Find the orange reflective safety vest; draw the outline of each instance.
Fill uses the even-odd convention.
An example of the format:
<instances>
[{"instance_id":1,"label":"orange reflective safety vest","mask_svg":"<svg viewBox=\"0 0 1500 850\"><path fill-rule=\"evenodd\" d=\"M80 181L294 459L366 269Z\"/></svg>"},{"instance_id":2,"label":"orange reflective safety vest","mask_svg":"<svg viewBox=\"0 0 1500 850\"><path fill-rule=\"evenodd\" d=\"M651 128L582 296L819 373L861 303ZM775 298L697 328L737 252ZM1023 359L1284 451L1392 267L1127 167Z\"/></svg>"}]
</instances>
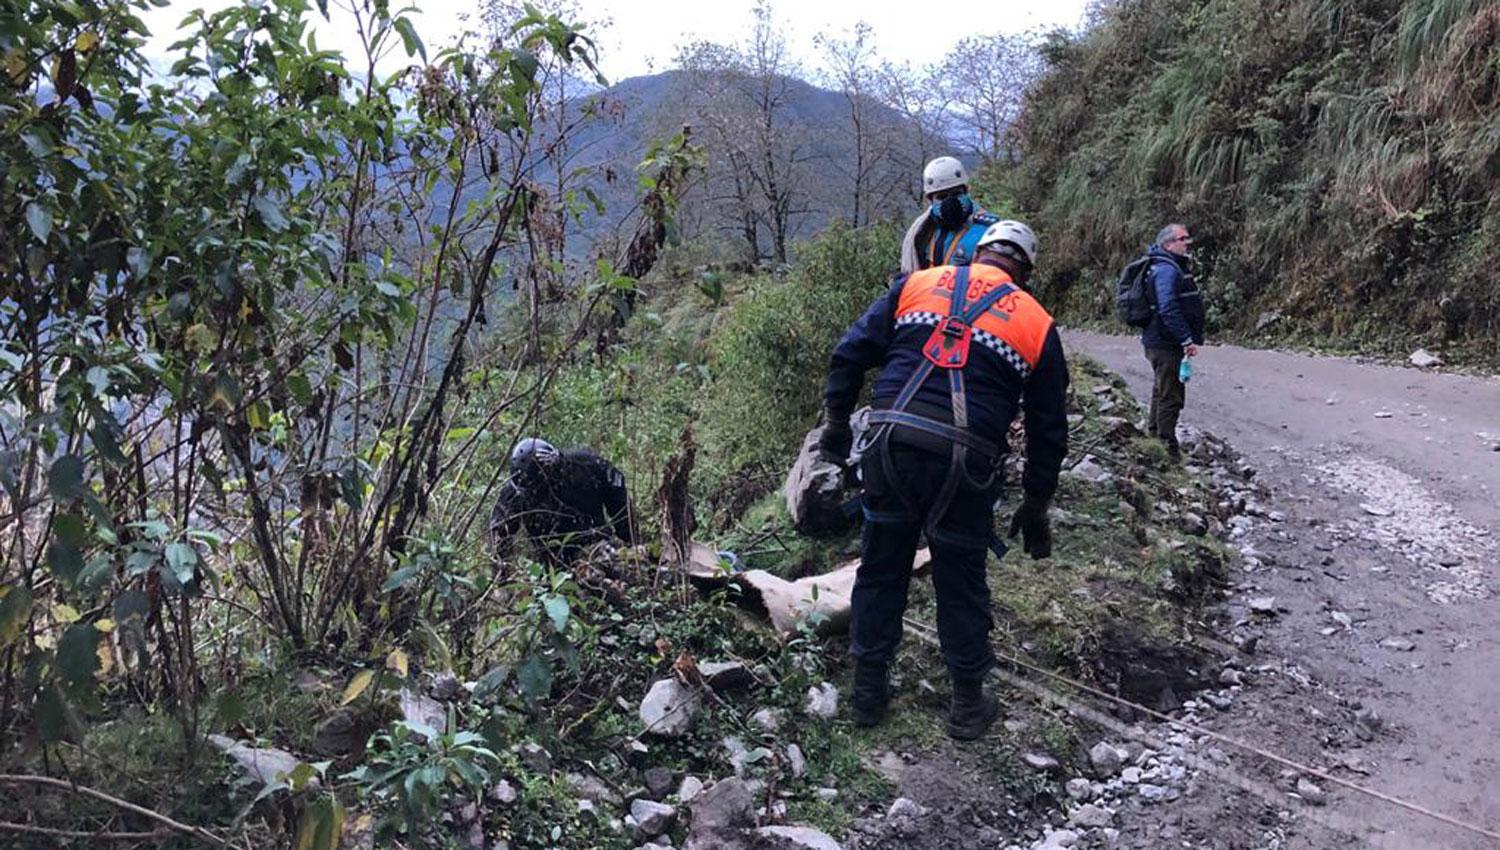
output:
<instances>
[{"instance_id":1,"label":"orange reflective safety vest","mask_svg":"<svg viewBox=\"0 0 1500 850\"><path fill-rule=\"evenodd\" d=\"M942 266L911 273L905 281L895 312L896 326L927 325L942 331L948 325L947 338L955 341L947 350L950 358L958 357L960 361L949 365L933 360L938 368L962 368L967 361L967 342L979 343L1000 355L1025 378L1037 364L1053 320L1044 308L1031 296L1015 286L1009 274L1000 268L983 263L964 267ZM968 273L968 285L963 307L972 308L998 288L1009 289L967 324L969 331L968 339L960 341L963 335L959 329L951 327L954 288L960 267ZM923 349L929 360L933 359L931 339Z\"/></svg>"}]
</instances>

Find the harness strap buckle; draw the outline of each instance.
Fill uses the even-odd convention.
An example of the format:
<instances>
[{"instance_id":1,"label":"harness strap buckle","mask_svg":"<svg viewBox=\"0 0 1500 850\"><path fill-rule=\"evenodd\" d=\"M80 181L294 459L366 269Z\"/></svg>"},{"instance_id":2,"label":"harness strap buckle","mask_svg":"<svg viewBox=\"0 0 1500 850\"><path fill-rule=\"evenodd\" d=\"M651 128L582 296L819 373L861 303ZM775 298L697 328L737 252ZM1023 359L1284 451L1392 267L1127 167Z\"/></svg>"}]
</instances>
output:
<instances>
[{"instance_id":1,"label":"harness strap buckle","mask_svg":"<svg viewBox=\"0 0 1500 850\"><path fill-rule=\"evenodd\" d=\"M933 331L923 348L924 356L936 366L945 369L962 369L967 362L973 331L971 326L958 317L950 316L943 319Z\"/></svg>"}]
</instances>

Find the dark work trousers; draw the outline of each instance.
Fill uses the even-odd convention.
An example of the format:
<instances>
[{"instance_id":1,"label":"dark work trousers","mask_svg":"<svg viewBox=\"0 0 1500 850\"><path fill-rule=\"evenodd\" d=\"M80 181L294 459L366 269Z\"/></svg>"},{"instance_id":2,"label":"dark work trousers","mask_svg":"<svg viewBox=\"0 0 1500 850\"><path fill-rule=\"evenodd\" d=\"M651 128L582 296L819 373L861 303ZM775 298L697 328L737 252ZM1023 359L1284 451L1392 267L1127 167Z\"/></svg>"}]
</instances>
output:
<instances>
[{"instance_id":1,"label":"dark work trousers","mask_svg":"<svg viewBox=\"0 0 1500 850\"><path fill-rule=\"evenodd\" d=\"M852 593L851 654L857 661L892 663L901 637L914 558L928 511L947 477L950 456L886 440L894 481L881 461L881 442L871 447L862 460L865 508L861 561ZM929 536L939 635L944 661L955 676L977 677L988 671L994 659L988 636L992 621L986 575L986 549L993 527L993 504L1001 486L998 479L983 491L973 486L988 477L988 461L971 455L970 468L976 482L962 482L937 530Z\"/></svg>"},{"instance_id":2,"label":"dark work trousers","mask_svg":"<svg viewBox=\"0 0 1500 850\"><path fill-rule=\"evenodd\" d=\"M1178 447L1176 429L1181 412L1185 404L1185 386L1179 378L1179 368L1184 355L1180 349L1145 348L1145 354L1153 369L1154 381L1148 424L1149 433L1162 439L1172 448Z\"/></svg>"}]
</instances>

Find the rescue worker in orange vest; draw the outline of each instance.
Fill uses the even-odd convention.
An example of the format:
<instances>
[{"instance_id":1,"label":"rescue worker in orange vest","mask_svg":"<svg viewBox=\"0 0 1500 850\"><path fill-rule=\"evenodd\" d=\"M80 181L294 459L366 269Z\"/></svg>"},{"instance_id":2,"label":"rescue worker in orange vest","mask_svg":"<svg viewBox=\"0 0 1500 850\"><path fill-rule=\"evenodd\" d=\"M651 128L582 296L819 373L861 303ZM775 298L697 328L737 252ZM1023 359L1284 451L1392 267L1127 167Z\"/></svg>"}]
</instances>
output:
<instances>
[{"instance_id":1,"label":"rescue worker in orange vest","mask_svg":"<svg viewBox=\"0 0 1500 850\"><path fill-rule=\"evenodd\" d=\"M923 174L923 192L929 206L911 224L903 240L900 271L906 273L941 265L968 265L977 257L977 241L999 218L978 206L969 193L966 171L958 159L944 156L933 159L925 166Z\"/></svg>"},{"instance_id":2,"label":"rescue worker in orange vest","mask_svg":"<svg viewBox=\"0 0 1500 850\"><path fill-rule=\"evenodd\" d=\"M939 638L953 688L946 731L957 739L983 736L1000 712L997 699L985 692L982 681L995 660L988 637L992 622L985 570L987 546L1005 552L993 533L993 507L1002 489L1007 430L1022 410L1028 443L1022 497L1007 536L1022 535L1025 552L1038 560L1051 554L1048 506L1055 490L1067 443L1066 396L1068 373L1062 346L1050 315L1023 289L1037 259L1037 238L1024 223L1001 220L982 234L976 261L970 266L938 266L899 279L847 332L833 353L825 394L827 424L820 448L826 460L846 464L853 443L849 423L867 370L878 367L868 431L860 446L865 518L860 565L852 595L851 651L855 664L852 710L856 725L872 726L882 722L889 703L888 671L899 643L915 551L923 533L932 552Z\"/></svg>"}]
</instances>

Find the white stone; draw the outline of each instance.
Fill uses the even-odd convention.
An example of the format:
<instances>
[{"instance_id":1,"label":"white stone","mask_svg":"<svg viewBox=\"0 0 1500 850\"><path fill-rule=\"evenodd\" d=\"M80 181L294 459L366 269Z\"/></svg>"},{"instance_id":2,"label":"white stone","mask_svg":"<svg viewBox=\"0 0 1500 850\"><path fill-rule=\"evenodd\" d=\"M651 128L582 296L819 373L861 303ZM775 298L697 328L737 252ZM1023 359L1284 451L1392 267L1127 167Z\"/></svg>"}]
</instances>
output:
<instances>
[{"instance_id":1,"label":"white stone","mask_svg":"<svg viewBox=\"0 0 1500 850\"><path fill-rule=\"evenodd\" d=\"M841 850L841 845L829 835L813 828L801 826L767 826L756 830L756 834L767 841L770 846L793 848L800 850Z\"/></svg>"},{"instance_id":2,"label":"white stone","mask_svg":"<svg viewBox=\"0 0 1500 850\"><path fill-rule=\"evenodd\" d=\"M683 778L678 790L677 795L679 802L688 802L698 795L704 788L704 784L701 780L694 776L689 775Z\"/></svg>"},{"instance_id":3,"label":"white stone","mask_svg":"<svg viewBox=\"0 0 1500 850\"><path fill-rule=\"evenodd\" d=\"M1418 349L1410 355L1409 362L1414 366L1420 368L1429 368L1444 365L1442 358L1424 349Z\"/></svg>"},{"instance_id":4,"label":"white stone","mask_svg":"<svg viewBox=\"0 0 1500 850\"><path fill-rule=\"evenodd\" d=\"M1322 788L1305 778L1300 778L1296 787L1297 795L1310 805L1319 806L1327 805L1327 793Z\"/></svg>"},{"instance_id":5,"label":"white stone","mask_svg":"<svg viewBox=\"0 0 1500 850\"><path fill-rule=\"evenodd\" d=\"M807 692L805 704L805 710L811 715L824 719L832 719L837 715L839 694L837 688L830 683L824 682L819 685L810 687Z\"/></svg>"},{"instance_id":6,"label":"white stone","mask_svg":"<svg viewBox=\"0 0 1500 850\"><path fill-rule=\"evenodd\" d=\"M655 682L640 705L639 716L648 733L665 737L680 737L691 728L702 711L702 696L696 689L683 684L673 677Z\"/></svg>"},{"instance_id":7,"label":"white stone","mask_svg":"<svg viewBox=\"0 0 1500 850\"><path fill-rule=\"evenodd\" d=\"M800 778L806 774L806 761L802 751L796 743L790 744L786 748L786 754L789 768L794 778Z\"/></svg>"}]
</instances>

